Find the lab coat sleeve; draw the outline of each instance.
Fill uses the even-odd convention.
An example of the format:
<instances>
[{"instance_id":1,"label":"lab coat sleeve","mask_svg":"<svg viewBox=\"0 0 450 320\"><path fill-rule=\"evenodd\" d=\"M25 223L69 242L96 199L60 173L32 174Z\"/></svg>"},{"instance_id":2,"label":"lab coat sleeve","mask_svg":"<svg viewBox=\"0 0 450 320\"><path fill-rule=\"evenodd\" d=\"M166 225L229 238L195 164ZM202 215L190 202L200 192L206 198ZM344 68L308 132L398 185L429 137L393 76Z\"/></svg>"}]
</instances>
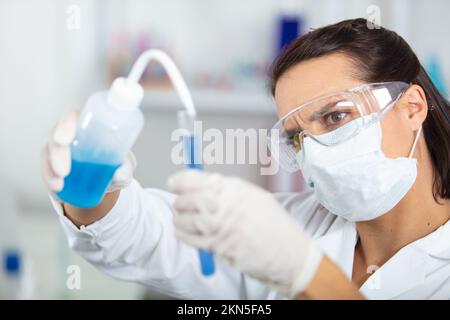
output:
<instances>
[{"instance_id":1,"label":"lab coat sleeve","mask_svg":"<svg viewBox=\"0 0 450 320\"><path fill-rule=\"evenodd\" d=\"M61 205L53 200L53 206L57 212L71 248L96 267L110 276L123 280L139 283L161 293L183 299L258 299L275 298L276 294L263 284L244 275L216 257L216 272L211 278L201 275L197 250L177 240L174 232L172 204L175 196L165 191L154 189L143 189L135 179L131 185L121 191L118 201L110 212L102 219L88 226L83 226L79 229L64 215Z\"/></svg>"},{"instance_id":2,"label":"lab coat sleeve","mask_svg":"<svg viewBox=\"0 0 450 320\"><path fill-rule=\"evenodd\" d=\"M312 189L307 189L299 193L276 193L275 196L278 201L295 220L304 231L310 236L315 239L319 238L327 233L330 228L337 220L337 216L331 213L318 202Z\"/></svg>"}]
</instances>

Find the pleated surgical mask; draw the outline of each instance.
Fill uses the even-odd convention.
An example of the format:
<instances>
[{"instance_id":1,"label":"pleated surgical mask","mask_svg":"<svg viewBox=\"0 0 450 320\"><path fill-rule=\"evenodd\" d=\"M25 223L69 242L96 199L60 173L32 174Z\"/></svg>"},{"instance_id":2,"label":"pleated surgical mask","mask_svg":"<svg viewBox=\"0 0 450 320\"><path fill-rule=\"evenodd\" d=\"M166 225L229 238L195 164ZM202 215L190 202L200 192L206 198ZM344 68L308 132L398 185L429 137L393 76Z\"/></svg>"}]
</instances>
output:
<instances>
[{"instance_id":1,"label":"pleated surgical mask","mask_svg":"<svg viewBox=\"0 0 450 320\"><path fill-rule=\"evenodd\" d=\"M333 140L336 135L345 135L345 130L353 131L355 125L360 128L357 135L339 144L331 146L326 146L307 136L303 139L303 146L301 151L297 153L296 159L306 181L315 191L318 201L331 212L350 221L365 221L374 219L384 214L393 208L406 194L414 184L417 174L417 161L412 156L421 132L419 129L408 157L389 158L385 156L381 148L382 136L381 124L378 120L365 127L358 121L365 121L364 116L348 123L339 129L320 136L321 141Z\"/></svg>"}]
</instances>

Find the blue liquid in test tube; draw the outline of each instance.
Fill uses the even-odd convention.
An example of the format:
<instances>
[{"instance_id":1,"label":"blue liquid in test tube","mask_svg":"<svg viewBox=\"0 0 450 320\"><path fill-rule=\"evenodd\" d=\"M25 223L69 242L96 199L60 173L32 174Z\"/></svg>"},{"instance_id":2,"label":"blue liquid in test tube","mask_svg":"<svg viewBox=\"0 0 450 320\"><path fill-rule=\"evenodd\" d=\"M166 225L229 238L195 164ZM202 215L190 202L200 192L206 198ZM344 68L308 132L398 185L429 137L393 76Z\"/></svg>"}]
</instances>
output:
<instances>
[{"instance_id":1,"label":"blue liquid in test tube","mask_svg":"<svg viewBox=\"0 0 450 320\"><path fill-rule=\"evenodd\" d=\"M184 160L187 168L202 170L203 166L200 160L197 139L193 133L183 137ZM213 274L215 270L214 257L212 252L203 249L199 249L199 256L201 267L202 275L209 276Z\"/></svg>"}]
</instances>

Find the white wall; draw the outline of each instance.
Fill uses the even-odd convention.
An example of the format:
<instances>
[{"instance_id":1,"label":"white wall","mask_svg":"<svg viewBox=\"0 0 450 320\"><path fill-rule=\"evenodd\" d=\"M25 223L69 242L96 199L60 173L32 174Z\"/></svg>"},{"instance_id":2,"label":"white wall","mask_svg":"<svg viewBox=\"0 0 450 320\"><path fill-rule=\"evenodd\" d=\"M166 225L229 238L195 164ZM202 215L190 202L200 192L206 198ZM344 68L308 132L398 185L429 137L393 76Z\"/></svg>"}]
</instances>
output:
<instances>
[{"instance_id":1,"label":"white wall","mask_svg":"<svg viewBox=\"0 0 450 320\"><path fill-rule=\"evenodd\" d=\"M3 175L6 175L18 191L32 197L37 194L40 199L45 193L40 177L40 151L53 124L68 109L80 105L84 99L80 92L85 93L99 86L98 73L95 66L96 58L92 36L93 25L89 20L90 1L78 1L86 10L84 29L70 33L65 26L66 20L66 9L70 1L45 1L5 0L0 2L0 143L0 169Z\"/></svg>"},{"instance_id":2,"label":"white wall","mask_svg":"<svg viewBox=\"0 0 450 320\"><path fill-rule=\"evenodd\" d=\"M32 260L38 294L39 298L83 297L98 298L138 298L138 287L118 282L101 274L69 252L56 218L50 208L45 189L41 180L41 170L40 151L45 142L50 129L58 118L68 109L81 105L87 93L100 87L97 58L95 47L95 31L91 1L77 1L84 13L83 29L71 32L66 27L66 10L71 1L51 0L32 1L18 0L1 0L0 5L0 177L1 184L0 207L0 246L2 250L5 242L18 244ZM73 262L81 266L86 290L78 292L67 291L65 287L65 268Z\"/></svg>"}]
</instances>

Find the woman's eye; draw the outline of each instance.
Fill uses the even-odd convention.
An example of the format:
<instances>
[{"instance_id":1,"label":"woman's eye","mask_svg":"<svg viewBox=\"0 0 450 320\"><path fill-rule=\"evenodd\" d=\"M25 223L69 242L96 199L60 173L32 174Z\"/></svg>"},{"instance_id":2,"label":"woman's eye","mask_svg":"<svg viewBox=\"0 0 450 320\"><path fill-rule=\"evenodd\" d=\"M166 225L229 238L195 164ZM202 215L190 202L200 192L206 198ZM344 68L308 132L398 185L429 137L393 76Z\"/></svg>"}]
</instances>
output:
<instances>
[{"instance_id":1,"label":"woman's eye","mask_svg":"<svg viewBox=\"0 0 450 320\"><path fill-rule=\"evenodd\" d=\"M328 114L323 117L327 125L334 125L338 124L343 120L344 120L348 113L346 112L339 111L335 111Z\"/></svg>"}]
</instances>

